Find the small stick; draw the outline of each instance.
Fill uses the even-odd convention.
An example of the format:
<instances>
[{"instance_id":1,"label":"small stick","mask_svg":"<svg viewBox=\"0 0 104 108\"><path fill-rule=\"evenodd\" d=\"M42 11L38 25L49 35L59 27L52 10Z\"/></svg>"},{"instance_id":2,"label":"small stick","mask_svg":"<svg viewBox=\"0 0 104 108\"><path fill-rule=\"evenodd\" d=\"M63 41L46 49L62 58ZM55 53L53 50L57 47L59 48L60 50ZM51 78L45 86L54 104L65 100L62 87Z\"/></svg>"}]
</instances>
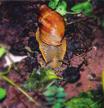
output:
<instances>
[{"instance_id":1,"label":"small stick","mask_svg":"<svg viewBox=\"0 0 104 108\"><path fill-rule=\"evenodd\" d=\"M15 87L22 93L32 102L38 106L40 106L39 103L38 103L30 96L18 85L16 84L11 80L7 77L3 75L0 73L0 78L1 78L9 83L13 86Z\"/></svg>"}]
</instances>

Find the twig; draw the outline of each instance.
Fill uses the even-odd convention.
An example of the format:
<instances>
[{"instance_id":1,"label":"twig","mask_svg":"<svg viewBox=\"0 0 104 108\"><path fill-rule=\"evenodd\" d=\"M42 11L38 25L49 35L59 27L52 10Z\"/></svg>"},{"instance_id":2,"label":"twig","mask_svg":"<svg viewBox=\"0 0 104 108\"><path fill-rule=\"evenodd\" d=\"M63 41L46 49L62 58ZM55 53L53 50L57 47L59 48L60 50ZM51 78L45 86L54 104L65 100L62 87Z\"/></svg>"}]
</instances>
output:
<instances>
[{"instance_id":1,"label":"twig","mask_svg":"<svg viewBox=\"0 0 104 108\"><path fill-rule=\"evenodd\" d=\"M89 17L83 17L83 19L77 19L79 20L72 21L68 23L65 24L69 25L74 24L84 20L84 21L89 19L87 18Z\"/></svg>"},{"instance_id":2,"label":"twig","mask_svg":"<svg viewBox=\"0 0 104 108\"><path fill-rule=\"evenodd\" d=\"M16 84L11 80L7 77L3 75L0 73L0 78L1 78L9 83L13 86L15 87L22 93L32 102L36 105L39 106L40 106L39 103L38 103L30 96L18 85Z\"/></svg>"},{"instance_id":3,"label":"twig","mask_svg":"<svg viewBox=\"0 0 104 108\"><path fill-rule=\"evenodd\" d=\"M56 82L56 80L54 80L48 84L45 89L47 89L48 88Z\"/></svg>"}]
</instances>

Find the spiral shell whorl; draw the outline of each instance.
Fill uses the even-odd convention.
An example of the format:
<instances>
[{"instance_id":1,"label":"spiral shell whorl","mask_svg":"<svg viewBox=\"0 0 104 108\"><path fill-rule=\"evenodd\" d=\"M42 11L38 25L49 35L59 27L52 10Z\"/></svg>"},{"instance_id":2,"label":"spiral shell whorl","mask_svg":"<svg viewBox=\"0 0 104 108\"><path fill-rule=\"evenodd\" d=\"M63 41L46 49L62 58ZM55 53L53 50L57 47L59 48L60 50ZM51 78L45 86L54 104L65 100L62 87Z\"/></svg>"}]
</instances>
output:
<instances>
[{"instance_id":1,"label":"spiral shell whorl","mask_svg":"<svg viewBox=\"0 0 104 108\"><path fill-rule=\"evenodd\" d=\"M39 18L40 26L39 32L40 30L40 39L45 43L49 45L53 45L55 46L60 45L63 38L64 38L65 26L64 20L63 17L56 12L55 12L49 8L45 5L44 5L40 7L40 14Z\"/></svg>"}]
</instances>

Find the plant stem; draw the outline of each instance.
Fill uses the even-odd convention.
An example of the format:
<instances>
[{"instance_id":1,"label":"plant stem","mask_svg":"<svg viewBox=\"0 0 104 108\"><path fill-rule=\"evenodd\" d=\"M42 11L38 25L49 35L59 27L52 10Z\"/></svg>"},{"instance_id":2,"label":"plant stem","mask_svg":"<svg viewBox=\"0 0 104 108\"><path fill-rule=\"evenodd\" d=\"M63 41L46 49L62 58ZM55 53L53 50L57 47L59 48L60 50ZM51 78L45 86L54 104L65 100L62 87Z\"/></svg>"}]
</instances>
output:
<instances>
[{"instance_id":1,"label":"plant stem","mask_svg":"<svg viewBox=\"0 0 104 108\"><path fill-rule=\"evenodd\" d=\"M56 82L56 80L53 80L53 81L49 83L45 89L47 89L48 88Z\"/></svg>"},{"instance_id":2,"label":"plant stem","mask_svg":"<svg viewBox=\"0 0 104 108\"><path fill-rule=\"evenodd\" d=\"M11 80L7 77L0 73L0 78L1 78L9 83L13 86L15 87L22 93L32 102L36 105L39 106L39 103L38 103L30 96L19 86L16 84Z\"/></svg>"}]
</instances>

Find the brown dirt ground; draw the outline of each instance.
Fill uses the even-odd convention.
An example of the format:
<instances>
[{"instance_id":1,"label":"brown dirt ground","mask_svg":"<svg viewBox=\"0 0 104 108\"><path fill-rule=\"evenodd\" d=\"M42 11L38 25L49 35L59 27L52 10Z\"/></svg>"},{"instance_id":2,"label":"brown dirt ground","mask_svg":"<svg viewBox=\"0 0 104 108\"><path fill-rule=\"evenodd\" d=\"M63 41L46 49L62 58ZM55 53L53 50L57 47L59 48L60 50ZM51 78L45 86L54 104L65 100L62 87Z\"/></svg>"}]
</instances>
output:
<instances>
[{"instance_id":1,"label":"brown dirt ground","mask_svg":"<svg viewBox=\"0 0 104 108\"><path fill-rule=\"evenodd\" d=\"M96 35L96 38L94 42L93 41L93 45L92 50L87 53L86 56L88 63L88 65L86 66L81 67L83 68L83 71L81 73L81 77L79 81L74 84L70 84L66 85L65 89L68 95L68 97L72 97L78 95L79 93L87 91L92 89L96 89L101 83L101 74L104 69L104 44L103 46L104 42L103 37L104 36L102 32L98 30L95 35ZM82 60L82 56L74 56L71 60L71 64L74 66L79 66L77 65L81 63L83 59ZM90 80L92 76L93 75L94 75L94 79L92 80ZM77 86L78 85L80 86Z\"/></svg>"}]
</instances>

